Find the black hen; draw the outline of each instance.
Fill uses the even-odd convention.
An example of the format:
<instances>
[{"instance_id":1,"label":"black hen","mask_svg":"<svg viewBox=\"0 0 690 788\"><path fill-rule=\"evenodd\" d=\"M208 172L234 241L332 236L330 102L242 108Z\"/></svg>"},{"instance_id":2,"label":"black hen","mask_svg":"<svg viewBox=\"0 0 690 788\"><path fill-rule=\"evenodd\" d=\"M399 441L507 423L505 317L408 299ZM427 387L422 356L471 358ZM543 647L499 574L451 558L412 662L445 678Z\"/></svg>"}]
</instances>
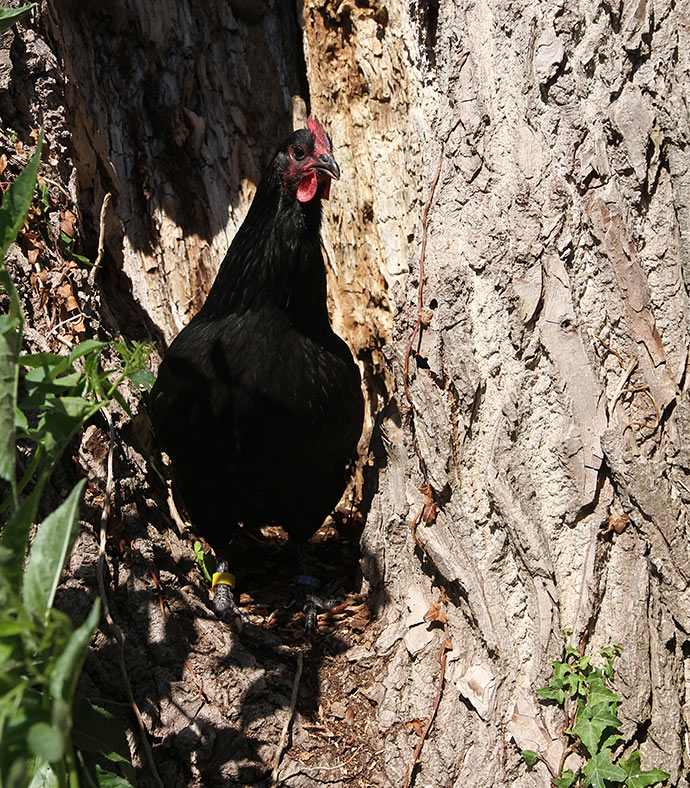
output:
<instances>
[{"instance_id":1,"label":"black hen","mask_svg":"<svg viewBox=\"0 0 690 788\"><path fill-rule=\"evenodd\" d=\"M346 468L353 457L362 428L363 406L359 371L346 344L331 329L326 306L326 279L320 245L321 201L328 198L331 178L340 177L329 138L316 118L309 118L308 129L297 130L282 144L262 178L250 208L225 257L204 306L171 345L163 361L151 398L151 417L159 445L170 455L181 494L196 527L220 556L219 571L227 571L224 552L239 522L251 527L272 523L281 524L291 536L303 544L320 526L342 496L347 480ZM219 614L239 614L226 582L216 589L215 602ZM307 587L312 578L300 578Z\"/></svg>"}]
</instances>

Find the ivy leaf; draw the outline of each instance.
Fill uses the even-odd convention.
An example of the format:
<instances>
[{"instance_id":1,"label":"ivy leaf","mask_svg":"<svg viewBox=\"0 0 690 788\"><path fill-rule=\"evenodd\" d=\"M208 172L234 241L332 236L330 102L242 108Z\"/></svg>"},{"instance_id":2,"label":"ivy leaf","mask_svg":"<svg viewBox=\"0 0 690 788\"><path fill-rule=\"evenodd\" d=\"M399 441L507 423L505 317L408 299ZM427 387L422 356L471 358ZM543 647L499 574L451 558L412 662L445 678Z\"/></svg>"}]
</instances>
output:
<instances>
[{"instance_id":1,"label":"ivy leaf","mask_svg":"<svg viewBox=\"0 0 690 788\"><path fill-rule=\"evenodd\" d=\"M622 783L626 780L626 775L624 771L620 766L616 765L611 762L611 750L605 749L595 754L583 767L586 778L584 782L584 788L591 786L594 788L607 788L606 781L617 783Z\"/></svg>"},{"instance_id":2,"label":"ivy leaf","mask_svg":"<svg viewBox=\"0 0 690 788\"><path fill-rule=\"evenodd\" d=\"M532 750L526 749L528 750L522 750L521 754L528 766L532 767L536 764L539 758L538 753Z\"/></svg>"},{"instance_id":3,"label":"ivy leaf","mask_svg":"<svg viewBox=\"0 0 690 788\"><path fill-rule=\"evenodd\" d=\"M621 702L621 697L607 687L602 678L598 677L591 678L588 682L589 689L588 696L588 704L592 707L599 704L605 704L610 707L615 706Z\"/></svg>"},{"instance_id":4,"label":"ivy leaf","mask_svg":"<svg viewBox=\"0 0 690 788\"><path fill-rule=\"evenodd\" d=\"M619 762L625 774L625 781L627 788L647 788L668 779L669 775L665 772L658 769L654 769L647 771L641 770L640 755L640 750L635 750L627 760L621 758Z\"/></svg>"},{"instance_id":5,"label":"ivy leaf","mask_svg":"<svg viewBox=\"0 0 690 788\"><path fill-rule=\"evenodd\" d=\"M553 785L557 788L570 788L575 783L576 775L572 770L569 769L564 771L562 777L553 779Z\"/></svg>"},{"instance_id":6,"label":"ivy leaf","mask_svg":"<svg viewBox=\"0 0 690 788\"><path fill-rule=\"evenodd\" d=\"M559 705L563 705L565 701L565 694L562 688L552 686L541 688L536 690L536 694L544 699L556 701Z\"/></svg>"},{"instance_id":7,"label":"ivy leaf","mask_svg":"<svg viewBox=\"0 0 690 788\"><path fill-rule=\"evenodd\" d=\"M609 727L618 727L621 723L617 716L609 710L608 704L600 703L592 707L582 705L579 710L577 722L573 729L573 733L579 737L591 756L594 756L597 752L602 734Z\"/></svg>"}]
</instances>

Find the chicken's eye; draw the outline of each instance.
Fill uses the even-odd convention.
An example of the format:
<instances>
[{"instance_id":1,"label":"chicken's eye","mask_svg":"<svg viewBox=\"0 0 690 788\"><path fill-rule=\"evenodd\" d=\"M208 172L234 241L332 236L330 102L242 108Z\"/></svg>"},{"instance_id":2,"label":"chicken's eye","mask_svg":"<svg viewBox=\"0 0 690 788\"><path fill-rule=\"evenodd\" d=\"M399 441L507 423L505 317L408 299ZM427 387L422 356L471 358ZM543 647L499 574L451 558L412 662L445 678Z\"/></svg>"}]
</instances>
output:
<instances>
[{"instance_id":1,"label":"chicken's eye","mask_svg":"<svg viewBox=\"0 0 690 788\"><path fill-rule=\"evenodd\" d=\"M293 146L293 152L294 158L299 161L305 158L306 154L305 150L299 146Z\"/></svg>"}]
</instances>

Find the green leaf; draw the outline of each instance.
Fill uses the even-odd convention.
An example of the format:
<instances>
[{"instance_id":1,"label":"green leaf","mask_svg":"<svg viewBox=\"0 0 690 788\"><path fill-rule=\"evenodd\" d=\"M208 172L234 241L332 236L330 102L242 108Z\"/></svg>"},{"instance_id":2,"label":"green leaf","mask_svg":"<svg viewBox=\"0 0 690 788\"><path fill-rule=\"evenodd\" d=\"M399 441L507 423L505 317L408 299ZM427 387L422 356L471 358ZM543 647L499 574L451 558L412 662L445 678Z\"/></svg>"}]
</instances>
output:
<instances>
[{"instance_id":1,"label":"green leaf","mask_svg":"<svg viewBox=\"0 0 690 788\"><path fill-rule=\"evenodd\" d=\"M79 505L86 481L81 479L75 486L66 500L44 520L32 544L23 582L23 601L28 611L38 620L45 621L52 606L56 590L63 572L64 567L79 530Z\"/></svg>"},{"instance_id":2,"label":"green leaf","mask_svg":"<svg viewBox=\"0 0 690 788\"><path fill-rule=\"evenodd\" d=\"M74 720L72 732L74 745L86 753L100 753L110 760L120 762L129 763L130 753L129 748L122 724L107 711L90 703L84 696L77 694L74 699L73 708L73 716Z\"/></svg>"},{"instance_id":3,"label":"green leaf","mask_svg":"<svg viewBox=\"0 0 690 788\"><path fill-rule=\"evenodd\" d=\"M76 359L88 354L95 352L99 353L103 348L107 347L108 343L101 341L90 339L78 344L71 352L69 356L69 361L71 365Z\"/></svg>"},{"instance_id":4,"label":"green leaf","mask_svg":"<svg viewBox=\"0 0 690 788\"><path fill-rule=\"evenodd\" d=\"M32 725L29 729L27 735L27 743L30 750L33 754L51 763L58 761L64 753L65 749L65 742L59 731L47 723L43 722L39 722Z\"/></svg>"},{"instance_id":5,"label":"green leaf","mask_svg":"<svg viewBox=\"0 0 690 788\"><path fill-rule=\"evenodd\" d=\"M595 707L581 706L578 711L577 720L572 732L579 737L591 756L597 752L602 734L609 727L617 727L621 724L619 718L610 712L606 704L599 704Z\"/></svg>"},{"instance_id":6,"label":"green leaf","mask_svg":"<svg viewBox=\"0 0 690 788\"><path fill-rule=\"evenodd\" d=\"M30 532L35 517L42 488L38 484L32 492L17 508L12 514L0 533L0 545L5 551L6 558L3 564L4 575L11 588L19 593L22 583L24 560L28 546Z\"/></svg>"},{"instance_id":7,"label":"green leaf","mask_svg":"<svg viewBox=\"0 0 690 788\"><path fill-rule=\"evenodd\" d=\"M199 566L205 577L208 582L212 581L211 575L207 566L207 559L200 541L194 541L193 546L198 566Z\"/></svg>"},{"instance_id":8,"label":"green leaf","mask_svg":"<svg viewBox=\"0 0 690 788\"><path fill-rule=\"evenodd\" d=\"M130 375L129 378L135 386L145 389L147 391L151 390L155 382L156 378L153 372L147 369L143 369L135 372Z\"/></svg>"},{"instance_id":9,"label":"green leaf","mask_svg":"<svg viewBox=\"0 0 690 788\"><path fill-rule=\"evenodd\" d=\"M640 751L635 749L628 759L620 759L619 763L625 774L625 781L627 788L646 788L657 784L663 782L669 778L669 774L659 769L654 769L647 771L641 770L640 757Z\"/></svg>"},{"instance_id":10,"label":"green leaf","mask_svg":"<svg viewBox=\"0 0 690 788\"><path fill-rule=\"evenodd\" d=\"M97 765L96 768L98 784L98 788L132 788L132 783L121 777L111 772L106 771Z\"/></svg>"},{"instance_id":11,"label":"green leaf","mask_svg":"<svg viewBox=\"0 0 690 788\"><path fill-rule=\"evenodd\" d=\"M77 396L62 396L55 399L52 409L44 413L39 423L39 429L42 433L42 447L45 453L45 461L40 473L49 476L65 449L68 443L84 423L100 409L104 403L94 403Z\"/></svg>"},{"instance_id":12,"label":"green leaf","mask_svg":"<svg viewBox=\"0 0 690 788\"><path fill-rule=\"evenodd\" d=\"M17 390L19 369L18 360L22 338L23 316L20 302L15 287L4 265L4 257L10 245L16 238L25 221L32 201L37 175L44 132L40 133L35 153L4 195L0 209L0 287L9 297L8 312L0 317L0 477L11 485L15 506L17 501L15 467L15 415L17 403ZM31 6L23 9L1 9L0 20L0 33L6 29Z\"/></svg>"},{"instance_id":13,"label":"green leaf","mask_svg":"<svg viewBox=\"0 0 690 788\"><path fill-rule=\"evenodd\" d=\"M560 778L553 778L553 784L555 788L570 788L575 783L576 775L572 770L568 769L563 772L563 776Z\"/></svg>"},{"instance_id":14,"label":"green leaf","mask_svg":"<svg viewBox=\"0 0 690 788\"><path fill-rule=\"evenodd\" d=\"M50 693L54 700L61 700L68 704L71 713L72 702L77 681L91 640L100 618L100 599L96 599L88 616L84 623L72 633L66 647L57 660L50 678Z\"/></svg>"},{"instance_id":15,"label":"green leaf","mask_svg":"<svg viewBox=\"0 0 690 788\"><path fill-rule=\"evenodd\" d=\"M601 648L600 654L606 658L613 658L621 654L624 650L620 643L614 642L612 645Z\"/></svg>"},{"instance_id":16,"label":"green leaf","mask_svg":"<svg viewBox=\"0 0 690 788\"><path fill-rule=\"evenodd\" d=\"M34 771L30 782L27 788L59 788L59 783L56 775L49 763L42 759L38 759L34 765Z\"/></svg>"},{"instance_id":17,"label":"green leaf","mask_svg":"<svg viewBox=\"0 0 690 788\"><path fill-rule=\"evenodd\" d=\"M34 354L25 354L21 356L21 365L33 368L43 368L45 377L53 377L69 367L69 357L55 353L49 352L42 352Z\"/></svg>"},{"instance_id":18,"label":"green leaf","mask_svg":"<svg viewBox=\"0 0 690 788\"><path fill-rule=\"evenodd\" d=\"M15 240L25 221L33 198L33 193L37 178L44 133L41 131L35 152L4 195L0 212L0 259L3 259L10 245ZM2 21L0 21L0 32L2 32ZM16 8L15 13L23 10ZM12 8L3 10L11 12ZM24 7L24 11L31 7Z\"/></svg>"},{"instance_id":19,"label":"green leaf","mask_svg":"<svg viewBox=\"0 0 690 788\"><path fill-rule=\"evenodd\" d=\"M611 750L605 749L595 755L587 762L583 768L586 778L584 784L585 788L590 785L594 788L608 788L605 781L620 783L624 782L626 776L624 770L611 762Z\"/></svg>"},{"instance_id":20,"label":"green leaf","mask_svg":"<svg viewBox=\"0 0 690 788\"><path fill-rule=\"evenodd\" d=\"M563 705L565 701L565 694L562 689L555 687L544 687L536 690L536 694L544 699L556 701L559 705Z\"/></svg>"},{"instance_id":21,"label":"green leaf","mask_svg":"<svg viewBox=\"0 0 690 788\"><path fill-rule=\"evenodd\" d=\"M0 8L0 35L6 31L14 24L19 21L29 13L36 5L36 3L33 3L16 9L6 8Z\"/></svg>"},{"instance_id":22,"label":"green leaf","mask_svg":"<svg viewBox=\"0 0 690 788\"><path fill-rule=\"evenodd\" d=\"M19 354L21 345L23 317L21 307L17 293L6 269L0 264L0 287L9 297L8 314L0 316L0 478L10 483L16 503L16 486L15 463L16 454L15 437L15 423L17 404L17 392L19 369Z\"/></svg>"},{"instance_id":23,"label":"green leaf","mask_svg":"<svg viewBox=\"0 0 690 788\"><path fill-rule=\"evenodd\" d=\"M528 766L534 766L539 759L538 753L532 750L526 749L528 750L521 750L521 754Z\"/></svg>"},{"instance_id":24,"label":"green leaf","mask_svg":"<svg viewBox=\"0 0 690 788\"><path fill-rule=\"evenodd\" d=\"M597 677L593 677L588 680L587 701L589 706L593 708L600 705L604 705L614 713L618 705L621 701L621 698L607 686L601 678Z\"/></svg>"}]
</instances>

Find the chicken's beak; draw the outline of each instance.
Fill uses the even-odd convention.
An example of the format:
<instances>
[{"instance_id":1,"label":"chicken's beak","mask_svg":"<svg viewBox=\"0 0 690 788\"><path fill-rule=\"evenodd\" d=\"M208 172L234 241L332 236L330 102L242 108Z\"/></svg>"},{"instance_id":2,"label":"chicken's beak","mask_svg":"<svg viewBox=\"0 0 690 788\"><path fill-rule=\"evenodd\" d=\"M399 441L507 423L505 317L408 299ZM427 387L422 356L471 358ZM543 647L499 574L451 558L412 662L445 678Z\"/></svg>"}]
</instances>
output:
<instances>
[{"instance_id":1,"label":"chicken's beak","mask_svg":"<svg viewBox=\"0 0 690 788\"><path fill-rule=\"evenodd\" d=\"M336 179L340 179L340 169L332 156L324 153L320 155L314 164L312 169Z\"/></svg>"}]
</instances>

